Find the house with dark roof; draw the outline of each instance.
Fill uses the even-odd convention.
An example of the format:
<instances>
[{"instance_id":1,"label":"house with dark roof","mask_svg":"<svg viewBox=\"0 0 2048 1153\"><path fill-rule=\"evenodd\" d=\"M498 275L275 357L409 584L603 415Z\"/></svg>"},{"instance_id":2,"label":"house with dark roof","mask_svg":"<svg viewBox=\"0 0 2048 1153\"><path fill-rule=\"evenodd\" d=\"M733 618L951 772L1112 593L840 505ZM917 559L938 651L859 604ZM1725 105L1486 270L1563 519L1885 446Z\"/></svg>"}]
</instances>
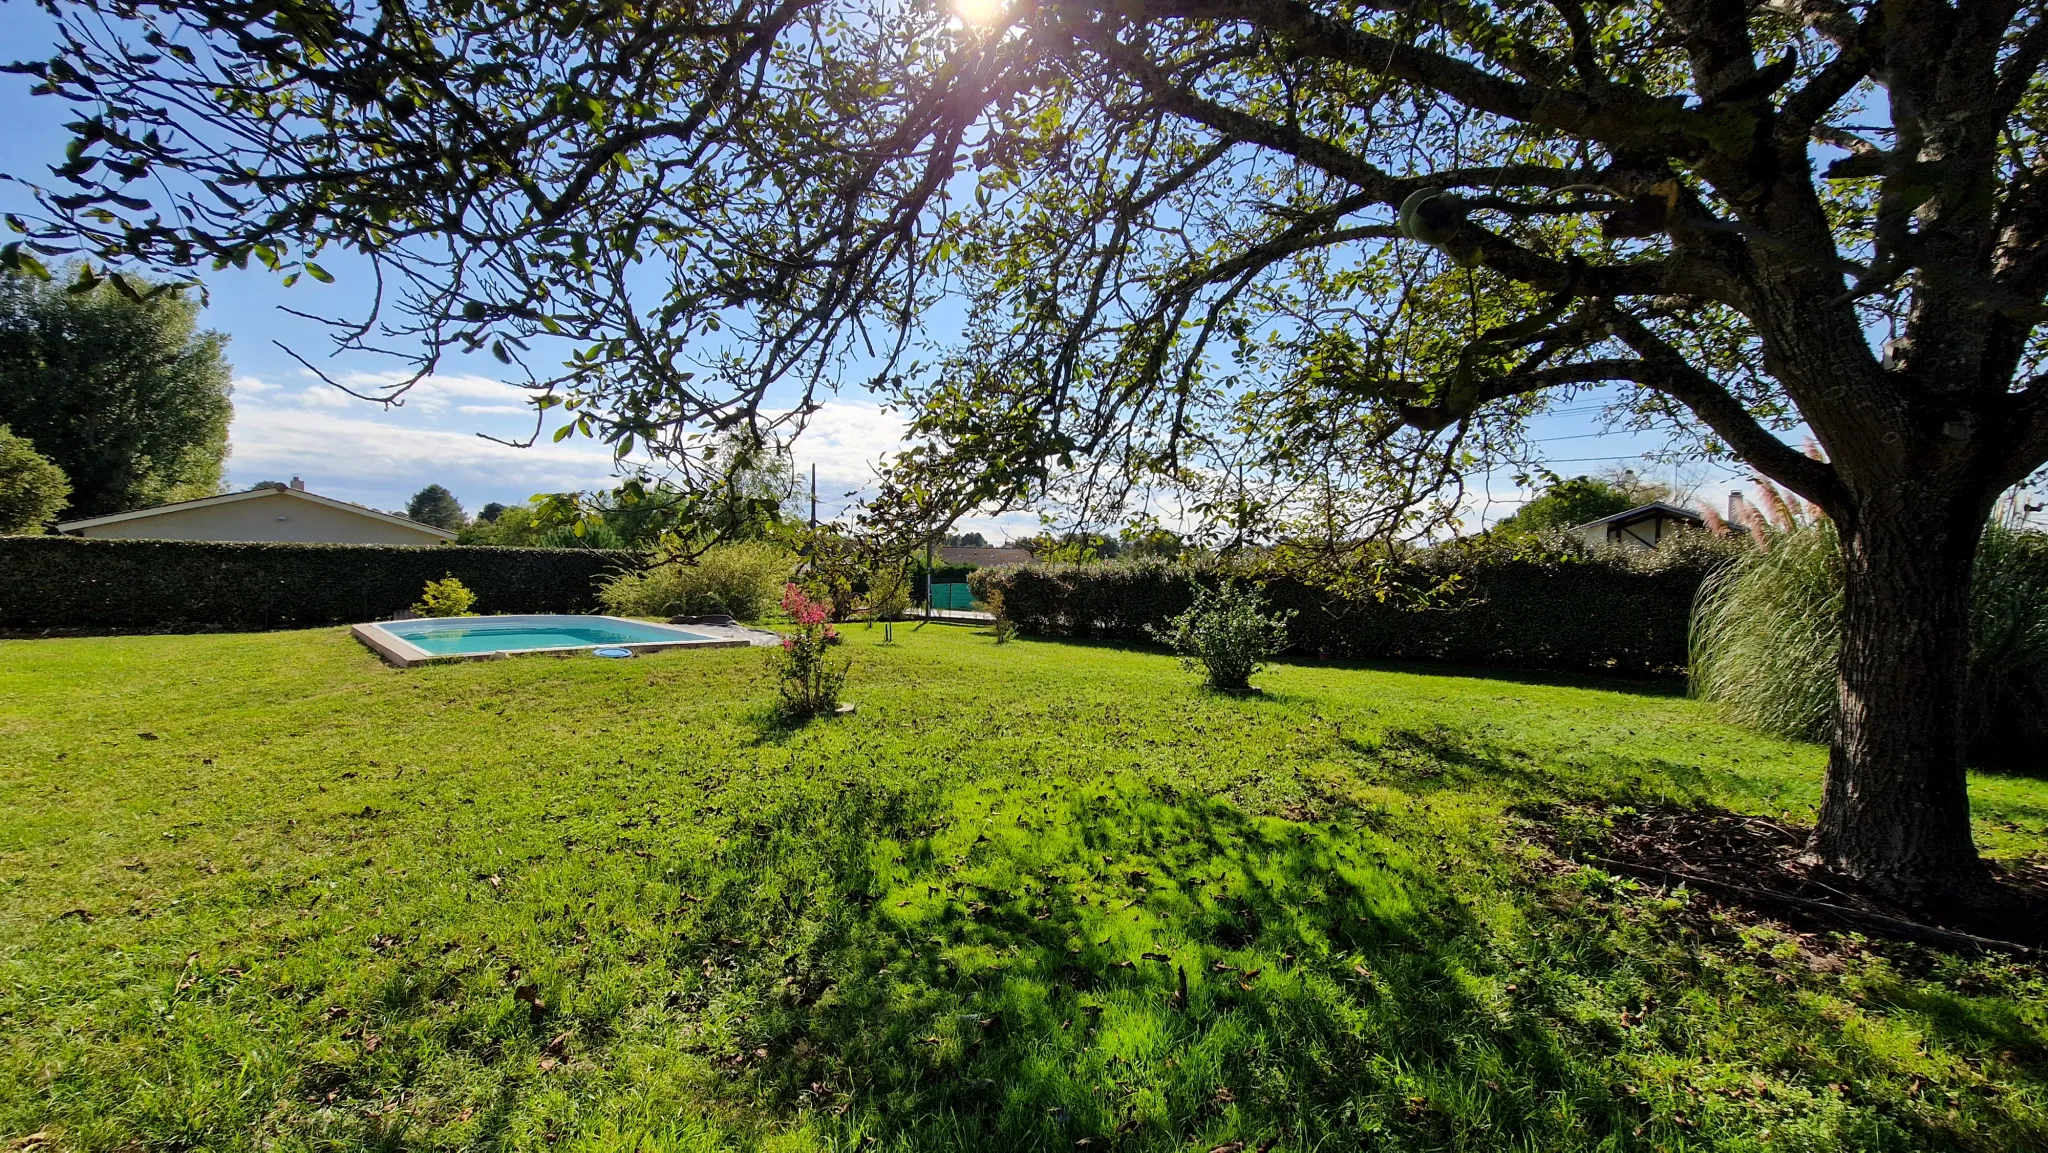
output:
<instances>
[{"instance_id":1,"label":"house with dark roof","mask_svg":"<svg viewBox=\"0 0 2048 1153\"><path fill-rule=\"evenodd\" d=\"M1589 547L1612 545L1641 548L1655 548L1682 529L1700 529L1703 525L1703 517L1689 510L1661 502L1654 502L1579 525L1570 530L1582 538Z\"/></svg>"}]
</instances>

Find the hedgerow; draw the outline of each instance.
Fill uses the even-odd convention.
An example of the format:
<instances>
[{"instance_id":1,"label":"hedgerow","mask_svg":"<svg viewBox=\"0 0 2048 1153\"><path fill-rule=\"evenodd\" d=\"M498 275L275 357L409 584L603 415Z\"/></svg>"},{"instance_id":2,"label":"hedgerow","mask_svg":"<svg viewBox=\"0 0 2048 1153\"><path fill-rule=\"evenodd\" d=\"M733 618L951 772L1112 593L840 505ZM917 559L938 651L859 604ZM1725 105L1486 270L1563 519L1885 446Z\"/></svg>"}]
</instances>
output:
<instances>
[{"instance_id":1,"label":"hedgerow","mask_svg":"<svg viewBox=\"0 0 2048 1153\"><path fill-rule=\"evenodd\" d=\"M576 613L594 610L602 580L636 562L635 554L594 550L195 542L33 536L0 538L0 627L16 629L71 628L133 629L309 626L380 619L408 609L427 582L452 576L476 594L476 611L487 613Z\"/></svg>"},{"instance_id":2,"label":"hedgerow","mask_svg":"<svg viewBox=\"0 0 2048 1153\"><path fill-rule=\"evenodd\" d=\"M979 570L968 579L981 599L1000 591L1007 615L1023 634L1144 641L1193 603L1193 583L1228 576L1256 583L1274 612L1290 612L1288 654L1305 657L1420 660L1643 675L1675 675L1686 666L1688 619L1702 580L1724 560L1726 549L1703 542L1664 551L1524 554L1452 547L1417 551L1360 588L1431 591L1430 596L1372 595L1331 591L1348 583L1266 570L1257 559L1208 564L1150 560L1006 566Z\"/></svg>"}]
</instances>

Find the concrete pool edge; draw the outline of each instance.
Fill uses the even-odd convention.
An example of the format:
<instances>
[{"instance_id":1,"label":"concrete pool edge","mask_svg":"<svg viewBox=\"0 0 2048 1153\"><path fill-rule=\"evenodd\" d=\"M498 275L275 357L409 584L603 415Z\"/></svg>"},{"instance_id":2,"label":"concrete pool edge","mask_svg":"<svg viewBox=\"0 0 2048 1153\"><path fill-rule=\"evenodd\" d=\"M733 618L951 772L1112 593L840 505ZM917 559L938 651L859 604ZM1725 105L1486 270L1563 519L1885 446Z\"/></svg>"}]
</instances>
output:
<instances>
[{"instance_id":1,"label":"concrete pool edge","mask_svg":"<svg viewBox=\"0 0 2048 1153\"><path fill-rule=\"evenodd\" d=\"M503 659L515 656L573 653L599 647L622 647L639 654L682 648L719 648L752 647L765 643L750 636L757 631L739 626L694 626L689 631L698 635L690 639L647 641L563 645L457 654L437 654L428 652L383 628L383 624L396 622L366 622L350 626L351 635L394 667L402 669L431 664ZM652 622L600 615L544 614L575 617L580 620L612 621L659 628L672 627ZM509 614L513 616L527 616L533 614Z\"/></svg>"}]
</instances>

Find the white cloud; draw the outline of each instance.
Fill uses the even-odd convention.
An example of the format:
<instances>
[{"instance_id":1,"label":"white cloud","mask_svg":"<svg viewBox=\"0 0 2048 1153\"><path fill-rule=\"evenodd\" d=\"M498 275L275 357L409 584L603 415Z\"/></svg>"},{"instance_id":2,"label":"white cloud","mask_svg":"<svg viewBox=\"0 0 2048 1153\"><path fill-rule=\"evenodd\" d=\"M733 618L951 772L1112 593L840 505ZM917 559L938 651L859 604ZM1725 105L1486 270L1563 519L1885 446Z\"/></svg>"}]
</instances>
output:
<instances>
[{"instance_id":1,"label":"white cloud","mask_svg":"<svg viewBox=\"0 0 2048 1153\"><path fill-rule=\"evenodd\" d=\"M430 374L395 396L395 408L435 414L456 407L456 411L475 414L532 413L529 399L536 391L479 374ZM409 379L407 373L350 371L333 374L331 384L307 370L301 370L300 376L310 381L298 395L301 403L320 407L345 408L372 402L362 398L380 398ZM246 396L266 396L280 391L284 386L248 375L235 380L236 391ZM454 406L460 400L491 403Z\"/></svg>"},{"instance_id":2,"label":"white cloud","mask_svg":"<svg viewBox=\"0 0 2048 1153\"><path fill-rule=\"evenodd\" d=\"M347 409L365 406L364 402L324 383L309 385L297 394L296 398L301 405L312 408Z\"/></svg>"},{"instance_id":3,"label":"white cloud","mask_svg":"<svg viewBox=\"0 0 2048 1153\"><path fill-rule=\"evenodd\" d=\"M875 405L836 400L825 403L812 415L791 449L799 471L807 474L811 464L818 467L821 500L829 487L835 506L846 491L867 492L873 490L876 471L884 457L904 448L904 419Z\"/></svg>"},{"instance_id":4,"label":"white cloud","mask_svg":"<svg viewBox=\"0 0 2048 1153\"><path fill-rule=\"evenodd\" d=\"M533 493L609 487L617 481L610 450L581 437L555 443L544 433L532 447L521 449L479 437L479 431L516 441L532 434L533 409L523 402L528 391L476 374L423 379L402 406L386 408L315 380L287 387L264 381L238 395L229 468L236 484L299 474L315 491L380 507L399 507L411 493L429 483L445 484L470 508L490 500L522 500ZM885 456L904 447L904 420L874 404L833 399L813 414L793 447L795 463L806 484L812 464L817 466L821 516L836 517L850 504L873 494L876 470ZM335 378L360 392L403 379L397 375L353 372Z\"/></svg>"},{"instance_id":5,"label":"white cloud","mask_svg":"<svg viewBox=\"0 0 2048 1153\"><path fill-rule=\"evenodd\" d=\"M398 507L411 493L429 483L443 483L472 507L490 500L522 500L535 493L601 487L614 482L611 452L582 440L554 444L545 440L524 449L486 439L473 432L424 427L402 410L386 412L352 401L363 415L345 415L328 407L240 405L231 429L231 468L237 481L267 480L286 473L302 476L314 491L379 507Z\"/></svg>"}]
</instances>

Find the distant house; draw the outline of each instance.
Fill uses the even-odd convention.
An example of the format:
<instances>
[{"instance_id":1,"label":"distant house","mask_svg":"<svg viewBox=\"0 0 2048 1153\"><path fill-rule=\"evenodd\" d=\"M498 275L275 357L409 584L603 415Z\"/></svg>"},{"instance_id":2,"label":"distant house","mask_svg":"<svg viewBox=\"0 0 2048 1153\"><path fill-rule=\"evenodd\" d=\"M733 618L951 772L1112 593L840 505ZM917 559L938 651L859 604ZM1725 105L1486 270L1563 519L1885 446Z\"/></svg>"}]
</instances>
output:
<instances>
[{"instance_id":1,"label":"distant house","mask_svg":"<svg viewBox=\"0 0 2048 1153\"><path fill-rule=\"evenodd\" d=\"M1655 502L1576 526L1572 531L1580 536L1590 548L1613 544L1642 548L1654 548L1681 529L1697 529L1703 527L1703 519L1695 512L1660 502Z\"/></svg>"},{"instance_id":2,"label":"distant house","mask_svg":"<svg viewBox=\"0 0 2048 1153\"><path fill-rule=\"evenodd\" d=\"M1029 550L1020 548L982 548L941 546L936 551L938 563L949 565L970 565L978 568L1032 562L1033 556Z\"/></svg>"},{"instance_id":3,"label":"distant house","mask_svg":"<svg viewBox=\"0 0 2048 1153\"><path fill-rule=\"evenodd\" d=\"M432 546L454 541L455 534L439 528L306 491L296 477L290 485L263 486L248 491L169 504L122 513L63 522L56 526L60 533L79 537L232 542L284 542Z\"/></svg>"}]
</instances>

